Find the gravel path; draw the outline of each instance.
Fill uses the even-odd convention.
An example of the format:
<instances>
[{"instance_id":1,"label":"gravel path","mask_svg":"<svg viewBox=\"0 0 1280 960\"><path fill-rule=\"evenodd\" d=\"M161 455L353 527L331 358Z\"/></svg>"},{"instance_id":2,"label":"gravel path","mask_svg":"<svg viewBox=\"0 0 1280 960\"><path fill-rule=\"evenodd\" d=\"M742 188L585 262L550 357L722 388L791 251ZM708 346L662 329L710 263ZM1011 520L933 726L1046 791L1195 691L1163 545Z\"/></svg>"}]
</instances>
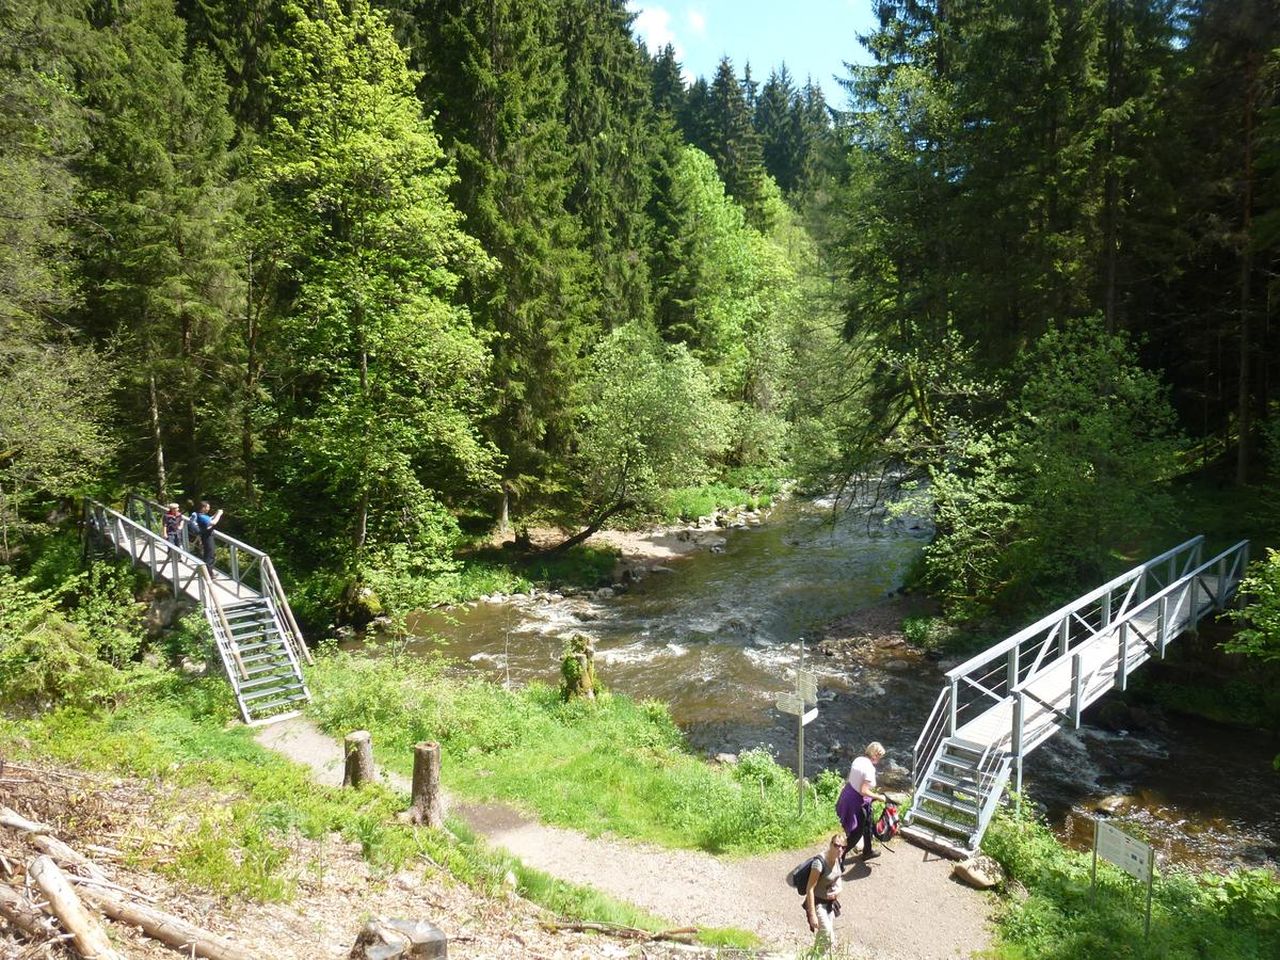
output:
<instances>
[{"instance_id":1,"label":"gravel path","mask_svg":"<svg viewBox=\"0 0 1280 960\"><path fill-rule=\"evenodd\" d=\"M779 950L793 951L812 942L798 897L783 884L786 872L813 850L790 851L747 858L723 858L696 851L677 851L625 840L587 837L572 830L542 825L505 806L460 804L449 808L492 844L505 848L529 866L565 880L591 886L669 920L675 926L694 925L748 929ZM845 956L883 960L939 960L968 956L989 946L988 920L992 899L950 880L951 862L898 840L870 864L857 863L845 874L844 911L836 927ZM342 745L301 717L260 729L258 742L312 768L318 781L339 786L342 778ZM389 785L407 793L410 785L405 778L382 772Z\"/></svg>"}]
</instances>

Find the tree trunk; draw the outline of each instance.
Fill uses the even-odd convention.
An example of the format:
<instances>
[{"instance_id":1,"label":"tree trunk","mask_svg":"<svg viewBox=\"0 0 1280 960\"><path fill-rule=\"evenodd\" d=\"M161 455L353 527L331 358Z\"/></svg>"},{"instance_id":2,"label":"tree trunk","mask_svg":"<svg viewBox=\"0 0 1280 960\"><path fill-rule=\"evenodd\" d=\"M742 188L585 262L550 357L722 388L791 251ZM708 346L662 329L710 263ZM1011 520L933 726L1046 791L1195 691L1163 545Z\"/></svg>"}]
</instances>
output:
<instances>
[{"instance_id":1,"label":"tree trunk","mask_svg":"<svg viewBox=\"0 0 1280 960\"><path fill-rule=\"evenodd\" d=\"M415 744L412 790L411 822L432 827L441 827L443 823L442 806L440 792L440 773L441 751L439 743L432 741Z\"/></svg>"},{"instance_id":2,"label":"tree trunk","mask_svg":"<svg viewBox=\"0 0 1280 960\"><path fill-rule=\"evenodd\" d=\"M611 517L621 512L631 505L629 501L620 501L598 513L583 530L550 548L543 552L548 556L557 555L586 540L601 528L604 523Z\"/></svg>"},{"instance_id":3,"label":"tree trunk","mask_svg":"<svg viewBox=\"0 0 1280 960\"><path fill-rule=\"evenodd\" d=\"M80 955L88 960L124 960L124 956L113 948L104 929L96 918L88 912L62 872L50 857L43 855L36 858L28 868L28 875L44 894L48 902L46 909L58 918L63 927L71 934L75 948Z\"/></svg>"},{"instance_id":4,"label":"tree trunk","mask_svg":"<svg viewBox=\"0 0 1280 960\"><path fill-rule=\"evenodd\" d=\"M1245 77L1243 187L1241 232L1239 372L1237 403L1238 444L1235 482L1240 487L1248 483L1250 460L1250 433L1252 428L1251 405L1251 333L1250 329L1252 256L1253 153L1254 145L1254 90L1257 71L1257 55L1251 52L1246 58Z\"/></svg>"},{"instance_id":5,"label":"tree trunk","mask_svg":"<svg viewBox=\"0 0 1280 960\"><path fill-rule=\"evenodd\" d=\"M343 786L360 787L367 783L373 782L375 778L375 770L372 751L371 734L367 731L359 730L348 734L344 740L345 764Z\"/></svg>"},{"instance_id":6,"label":"tree trunk","mask_svg":"<svg viewBox=\"0 0 1280 960\"><path fill-rule=\"evenodd\" d=\"M118 922L141 928L146 935L167 945L185 956L207 958L211 960L253 960L252 954L225 940L176 916L143 905L128 903L116 895L97 888L88 887L82 890L82 896L109 917Z\"/></svg>"},{"instance_id":7,"label":"tree trunk","mask_svg":"<svg viewBox=\"0 0 1280 960\"><path fill-rule=\"evenodd\" d=\"M153 373L149 378L149 408L152 431L155 448L155 462L157 473L157 494L162 502L167 502L168 498L164 448L159 411L158 397L155 377Z\"/></svg>"}]
</instances>

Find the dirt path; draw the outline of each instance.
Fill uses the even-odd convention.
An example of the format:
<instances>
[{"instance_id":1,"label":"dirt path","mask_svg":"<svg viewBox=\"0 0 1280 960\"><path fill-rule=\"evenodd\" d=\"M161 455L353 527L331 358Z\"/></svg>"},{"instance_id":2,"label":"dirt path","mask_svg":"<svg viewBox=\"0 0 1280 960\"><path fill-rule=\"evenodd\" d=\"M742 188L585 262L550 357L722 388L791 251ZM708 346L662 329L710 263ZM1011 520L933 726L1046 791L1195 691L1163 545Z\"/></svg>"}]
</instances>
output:
<instances>
[{"instance_id":1,"label":"dirt path","mask_svg":"<svg viewBox=\"0 0 1280 960\"><path fill-rule=\"evenodd\" d=\"M562 879L591 886L669 920L673 924L749 929L774 947L792 951L812 942L798 898L782 883L786 872L812 850L792 851L742 859L721 858L695 851L675 851L619 839L591 838L566 829L542 825L509 808L492 805L458 805L450 809L492 844L505 848L528 865ZM936 960L969 956L990 944L986 925L991 899L949 879L951 863L899 840L869 865L857 863L845 874L844 913L837 923L838 938L850 957L883 960ZM262 744L312 768L318 781L338 786L342 778L342 746L301 717L263 728L257 735ZM407 793L410 786L405 778L382 772L389 785Z\"/></svg>"}]
</instances>

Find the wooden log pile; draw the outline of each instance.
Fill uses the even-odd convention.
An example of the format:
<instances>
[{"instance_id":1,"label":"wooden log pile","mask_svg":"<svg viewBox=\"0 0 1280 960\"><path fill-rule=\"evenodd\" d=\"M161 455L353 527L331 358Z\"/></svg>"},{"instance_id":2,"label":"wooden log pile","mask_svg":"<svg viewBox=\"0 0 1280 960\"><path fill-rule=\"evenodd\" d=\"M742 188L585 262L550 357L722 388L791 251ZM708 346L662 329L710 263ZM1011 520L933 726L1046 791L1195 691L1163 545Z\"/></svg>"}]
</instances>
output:
<instances>
[{"instance_id":1,"label":"wooden log pile","mask_svg":"<svg viewBox=\"0 0 1280 960\"><path fill-rule=\"evenodd\" d=\"M189 957L201 957L210 960L252 960L251 954L227 940L182 919L139 902L148 898L111 882L103 868L55 836L51 827L26 818L9 808L0 805L0 829L16 832L41 852L21 868L5 859L3 868L12 878L21 874L22 885L17 888L0 882L0 917L34 942L62 940L83 960L125 960L125 956L109 936L103 917L140 929L144 934Z\"/></svg>"}]
</instances>

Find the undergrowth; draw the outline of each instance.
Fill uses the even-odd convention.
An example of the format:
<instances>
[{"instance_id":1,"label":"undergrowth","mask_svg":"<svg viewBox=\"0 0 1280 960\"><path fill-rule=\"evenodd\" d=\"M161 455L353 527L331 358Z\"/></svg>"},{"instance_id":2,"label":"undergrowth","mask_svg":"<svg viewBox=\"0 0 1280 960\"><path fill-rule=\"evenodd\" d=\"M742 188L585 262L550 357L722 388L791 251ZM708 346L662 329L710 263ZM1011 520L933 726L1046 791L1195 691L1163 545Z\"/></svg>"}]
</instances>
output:
<instances>
[{"instance_id":1,"label":"undergrowth","mask_svg":"<svg viewBox=\"0 0 1280 960\"><path fill-rule=\"evenodd\" d=\"M997 919L998 942L993 955L1000 960L1075 960L1086 957L1092 960L1249 960L1280 956L1280 881L1268 870L1244 870L1225 875L1159 871L1154 882L1150 938L1143 936L1147 887L1104 861L1097 864L1097 890L1091 890L1092 855L1062 848L1045 824L1028 814L1003 813L993 823L983 839L983 850L1001 862L1011 878L1025 889L1025 895L1006 897Z\"/></svg>"},{"instance_id":2,"label":"undergrowth","mask_svg":"<svg viewBox=\"0 0 1280 960\"><path fill-rule=\"evenodd\" d=\"M24 720L0 720L0 734L12 757L45 758L89 770L108 771L161 782L177 789L162 791L151 815L175 828L164 831L174 845L162 863L150 863L145 837L128 854L135 865L155 868L187 884L220 895L270 902L290 900L296 892L294 878L310 865L294 862L295 835L317 840L336 833L348 842L358 843L374 874L419 867L429 875L448 874L486 896L505 894L508 874L515 877L517 893L568 920L590 920L654 930L664 929L664 921L587 888L552 878L481 842L461 821L450 819L445 830L410 826L396 820L408 802L389 788L375 784L357 790L329 788L313 783L308 770L258 746L247 728L225 725L235 706L221 678L192 681L172 673L129 702L128 710L61 708ZM744 947L755 942L746 932L722 929L702 931L703 943Z\"/></svg>"},{"instance_id":3,"label":"undergrowth","mask_svg":"<svg viewBox=\"0 0 1280 960\"><path fill-rule=\"evenodd\" d=\"M442 777L451 790L476 800L510 802L534 812L543 820L597 835L607 832L675 847L745 853L788 848L810 843L831 828L831 813L842 779L831 771L817 778L804 818L797 819L794 776L762 750L745 752L737 766L714 768L692 754L664 704L605 694L596 700L563 702L557 690L537 683L519 691L481 680L446 676L446 661L394 656L378 657L335 651L319 658L309 677L314 700L310 711L327 731L338 736L353 729L369 729L380 749L380 763L407 775L411 769L413 744L432 739L442 744Z\"/></svg>"}]
</instances>

